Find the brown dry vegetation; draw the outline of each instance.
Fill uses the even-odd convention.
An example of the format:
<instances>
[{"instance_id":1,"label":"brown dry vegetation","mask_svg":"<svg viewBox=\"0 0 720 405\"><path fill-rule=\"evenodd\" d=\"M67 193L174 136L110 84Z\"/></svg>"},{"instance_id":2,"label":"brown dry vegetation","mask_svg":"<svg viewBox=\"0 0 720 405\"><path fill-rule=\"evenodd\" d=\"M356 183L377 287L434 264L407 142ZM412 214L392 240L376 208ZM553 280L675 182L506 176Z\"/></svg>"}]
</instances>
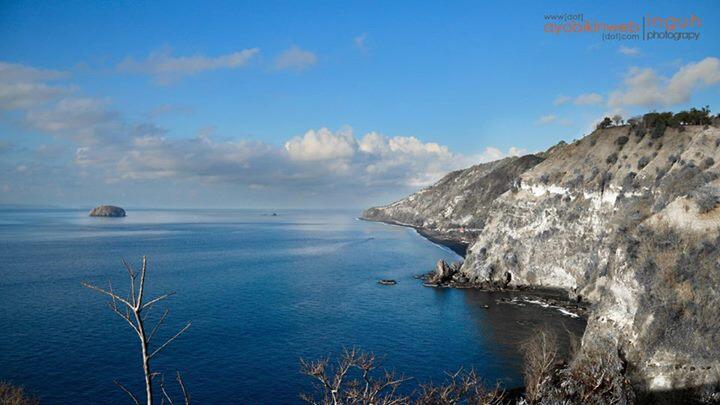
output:
<instances>
[{"instance_id":1,"label":"brown dry vegetation","mask_svg":"<svg viewBox=\"0 0 720 405\"><path fill-rule=\"evenodd\" d=\"M475 370L465 371L461 369L454 373L448 373L445 383L438 385L431 383L421 384L413 391L400 386L414 379L383 369L379 358L373 354L356 349L346 350L335 363L328 358L317 361L306 361L301 359L301 372L314 380L314 394L302 394L301 399L307 403L322 405L357 404L397 405L414 404L448 404L491 405L503 403L504 392L497 388L487 390Z\"/></svg>"},{"instance_id":2,"label":"brown dry vegetation","mask_svg":"<svg viewBox=\"0 0 720 405\"><path fill-rule=\"evenodd\" d=\"M626 364L618 350L608 350L612 345L600 345L595 348L585 348L576 354L569 364L559 359L556 339L552 333L541 329L524 345L526 394L525 399L529 404L630 404L635 402L635 395L629 381L626 377Z\"/></svg>"},{"instance_id":3,"label":"brown dry vegetation","mask_svg":"<svg viewBox=\"0 0 720 405\"><path fill-rule=\"evenodd\" d=\"M33 396L26 393L22 387L15 386L7 382L0 381L0 404L5 405L34 405L39 404L39 400Z\"/></svg>"},{"instance_id":4,"label":"brown dry vegetation","mask_svg":"<svg viewBox=\"0 0 720 405\"><path fill-rule=\"evenodd\" d=\"M533 403L540 399L542 387L552 375L558 359L558 349L556 335L547 330L538 330L522 347L525 362L524 373L526 396L527 400Z\"/></svg>"}]
</instances>

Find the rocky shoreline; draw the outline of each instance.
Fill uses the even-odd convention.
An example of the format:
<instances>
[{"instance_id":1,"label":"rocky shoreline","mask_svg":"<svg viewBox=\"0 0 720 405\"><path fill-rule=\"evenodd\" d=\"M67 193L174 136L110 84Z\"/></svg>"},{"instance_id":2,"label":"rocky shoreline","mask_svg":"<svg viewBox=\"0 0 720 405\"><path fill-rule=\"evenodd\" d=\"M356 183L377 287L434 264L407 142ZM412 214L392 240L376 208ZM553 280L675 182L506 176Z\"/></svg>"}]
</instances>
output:
<instances>
[{"instance_id":1,"label":"rocky shoreline","mask_svg":"<svg viewBox=\"0 0 720 405\"><path fill-rule=\"evenodd\" d=\"M380 220L372 219L362 216L357 218L363 221L384 223L390 225L414 229L419 235L438 245L446 247L453 251L455 253L464 258L471 241L468 241L450 238L441 233L426 229L419 226L399 222L390 220Z\"/></svg>"},{"instance_id":2,"label":"rocky shoreline","mask_svg":"<svg viewBox=\"0 0 720 405\"><path fill-rule=\"evenodd\" d=\"M517 297L502 297L496 300L497 304L517 305L519 306L534 305L558 310L565 315L572 317L579 317L587 320L590 312L590 302L582 302L582 297L562 289L552 288L542 288L535 286L511 284L508 279L504 282L483 280L479 281L470 280L461 272L463 261L449 263L440 259L436 264L435 269L429 272L416 275L414 278L422 281L424 286L432 288L442 288L471 289L488 292L505 292L518 293ZM465 258L469 244L461 240L446 237L439 233L421 227L394 221L375 220L361 217L359 219L364 221L385 223L391 225L412 228L419 234L431 242L448 248L460 256ZM388 285L394 285L395 283L389 284L380 279L379 284Z\"/></svg>"},{"instance_id":3,"label":"rocky shoreline","mask_svg":"<svg viewBox=\"0 0 720 405\"><path fill-rule=\"evenodd\" d=\"M558 310L565 315L572 317L580 317L587 320L590 310L590 303L582 301L581 297L570 298L565 290L558 289L540 288L535 286L517 285L510 284L509 282L485 281L478 282L470 280L461 273L462 261L449 264L443 260L439 260L434 270L416 277L421 280L426 287L441 288L474 289L489 292L510 292L519 294L511 297L500 297L495 303L521 306L534 305Z\"/></svg>"}]
</instances>

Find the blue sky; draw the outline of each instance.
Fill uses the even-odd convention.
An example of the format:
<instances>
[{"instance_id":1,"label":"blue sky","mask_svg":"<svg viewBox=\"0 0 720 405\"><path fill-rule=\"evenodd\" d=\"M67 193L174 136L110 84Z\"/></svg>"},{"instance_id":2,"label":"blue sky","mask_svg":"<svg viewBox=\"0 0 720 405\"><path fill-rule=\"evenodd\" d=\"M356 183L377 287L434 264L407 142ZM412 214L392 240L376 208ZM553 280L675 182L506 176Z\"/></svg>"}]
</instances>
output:
<instances>
[{"instance_id":1,"label":"blue sky","mask_svg":"<svg viewBox=\"0 0 720 405\"><path fill-rule=\"evenodd\" d=\"M517 153L532 152L585 135L602 115L617 113L627 116L655 109L677 110L691 106L710 105L716 113L720 104L718 63L720 6L717 2L594 2L589 1L517 2L193 2L6 2L0 5L0 154L0 203L90 206L103 202L132 206L224 207L358 207L387 202L439 178L446 171ZM546 14L582 13L584 21L616 24L648 16L701 18L698 40L604 41L599 33L545 33Z\"/></svg>"}]
</instances>

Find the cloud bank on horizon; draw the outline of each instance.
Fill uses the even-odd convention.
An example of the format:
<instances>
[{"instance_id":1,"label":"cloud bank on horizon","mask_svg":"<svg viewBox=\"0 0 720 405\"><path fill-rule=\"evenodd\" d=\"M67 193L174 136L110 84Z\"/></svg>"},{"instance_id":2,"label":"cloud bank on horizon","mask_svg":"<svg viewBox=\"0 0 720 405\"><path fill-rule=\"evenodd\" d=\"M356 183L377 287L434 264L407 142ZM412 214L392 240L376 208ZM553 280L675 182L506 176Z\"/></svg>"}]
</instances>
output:
<instances>
[{"instance_id":1,"label":"cloud bank on horizon","mask_svg":"<svg viewBox=\"0 0 720 405\"><path fill-rule=\"evenodd\" d=\"M388 136L372 131L358 138L349 126L333 131L327 128L311 129L299 136L291 137L281 146L234 137L216 136L214 128L204 128L191 137L181 138L167 136L168 130L152 122L133 122L112 107L110 100L83 96L76 86L61 80L69 78L69 73L10 63L0 62L0 108L15 113L15 125L51 137L66 146L55 151L73 154L63 163L47 164L43 155L26 164L3 168L16 181L11 185L6 183L4 193L9 194L33 187L50 190L61 173L65 185L74 184L76 189L83 184L109 188L132 187L141 183L151 188L184 183L199 190L206 186L235 187L281 195L310 196L319 199L338 194L344 198L328 198L339 204L399 190L407 191L433 183L449 171L475 164L527 152L514 147L505 152L490 146L475 156L453 153L445 146L431 142L424 142L412 136ZM165 78L219 68L244 65L244 56L255 52L243 52L212 58L198 56L181 59L155 53L140 64L132 63L138 70L164 82ZM8 154L13 148L5 142L2 151ZM48 145L44 142L38 148L49 154Z\"/></svg>"}]
</instances>

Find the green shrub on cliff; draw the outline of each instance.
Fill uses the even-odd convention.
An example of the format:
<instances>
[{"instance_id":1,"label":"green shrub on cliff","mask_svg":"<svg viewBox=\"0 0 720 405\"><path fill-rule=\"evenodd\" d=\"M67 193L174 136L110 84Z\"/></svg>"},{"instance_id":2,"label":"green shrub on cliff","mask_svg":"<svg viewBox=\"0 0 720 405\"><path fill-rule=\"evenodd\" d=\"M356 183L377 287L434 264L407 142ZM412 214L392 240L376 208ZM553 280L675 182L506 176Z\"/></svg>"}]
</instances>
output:
<instances>
[{"instance_id":1,"label":"green shrub on cliff","mask_svg":"<svg viewBox=\"0 0 720 405\"><path fill-rule=\"evenodd\" d=\"M611 118L607 117L606 117L597 125L597 129L603 129L607 128L611 126L613 122L612 122Z\"/></svg>"}]
</instances>

